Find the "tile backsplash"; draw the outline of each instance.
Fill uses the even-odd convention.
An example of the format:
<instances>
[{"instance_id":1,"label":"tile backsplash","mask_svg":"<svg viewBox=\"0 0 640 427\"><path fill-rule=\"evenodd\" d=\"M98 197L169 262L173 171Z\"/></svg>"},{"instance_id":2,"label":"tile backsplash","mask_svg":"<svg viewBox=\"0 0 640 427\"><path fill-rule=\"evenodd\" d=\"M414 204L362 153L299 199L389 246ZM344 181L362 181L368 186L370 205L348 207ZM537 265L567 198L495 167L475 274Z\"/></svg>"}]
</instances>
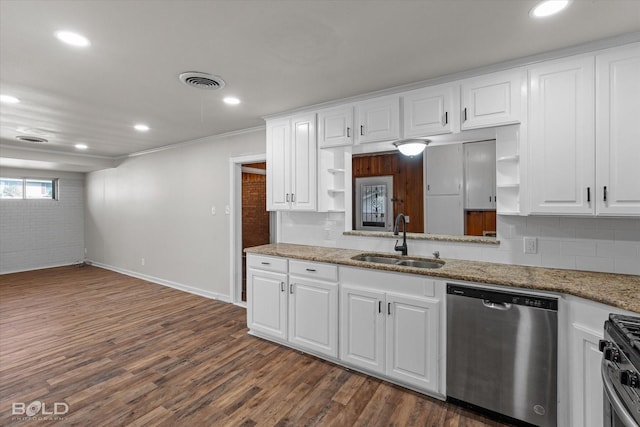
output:
<instances>
[{"instance_id":1,"label":"tile backsplash","mask_svg":"<svg viewBox=\"0 0 640 427\"><path fill-rule=\"evenodd\" d=\"M409 254L427 256L438 249L442 257L502 263L640 275L640 218L602 218L498 216L497 229L500 246L493 245L413 240L408 240ZM395 240L387 238L344 236L344 215L337 213L281 212L279 233L281 242L387 252L392 252ZM524 254L524 237L537 237L537 254Z\"/></svg>"}]
</instances>

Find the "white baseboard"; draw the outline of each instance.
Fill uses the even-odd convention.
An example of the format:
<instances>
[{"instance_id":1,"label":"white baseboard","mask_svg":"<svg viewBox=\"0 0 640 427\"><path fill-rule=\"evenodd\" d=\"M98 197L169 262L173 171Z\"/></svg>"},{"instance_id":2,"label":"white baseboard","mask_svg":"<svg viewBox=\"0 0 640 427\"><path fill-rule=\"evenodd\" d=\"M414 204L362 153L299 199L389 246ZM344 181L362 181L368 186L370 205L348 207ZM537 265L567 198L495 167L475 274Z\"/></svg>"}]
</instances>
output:
<instances>
[{"instance_id":1,"label":"white baseboard","mask_svg":"<svg viewBox=\"0 0 640 427\"><path fill-rule=\"evenodd\" d=\"M94 261L86 260L85 262L90 265L102 268L140 279L190 293L212 299L214 299L229 303L233 302L228 296L209 291L204 290L183 284L159 278L109 265Z\"/></svg>"},{"instance_id":2,"label":"white baseboard","mask_svg":"<svg viewBox=\"0 0 640 427\"><path fill-rule=\"evenodd\" d=\"M79 265L82 263L80 262L74 261L76 262L66 263L56 264L44 266L34 267L25 269L6 271L0 272L0 276L1 275L26 272L31 271L47 269L61 267L77 265Z\"/></svg>"}]
</instances>

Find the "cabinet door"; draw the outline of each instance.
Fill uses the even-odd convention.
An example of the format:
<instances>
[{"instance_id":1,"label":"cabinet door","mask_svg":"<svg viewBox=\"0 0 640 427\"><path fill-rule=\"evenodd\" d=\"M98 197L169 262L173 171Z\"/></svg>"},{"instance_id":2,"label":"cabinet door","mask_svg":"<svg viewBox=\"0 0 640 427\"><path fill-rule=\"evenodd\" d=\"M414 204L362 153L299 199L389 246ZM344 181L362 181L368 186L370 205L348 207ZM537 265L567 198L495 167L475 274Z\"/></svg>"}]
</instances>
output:
<instances>
[{"instance_id":1,"label":"cabinet door","mask_svg":"<svg viewBox=\"0 0 640 427\"><path fill-rule=\"evenodd\" d=\"M404 137L408 138L452 133L454 131L453 124L456 119L453 114L454 96L454 92L458 93L457 86L446 85L448 86L437 86L413 91L403 95L404 127Z\"/></svg>"},{"instance_id":2,"label":"cabinet door","mask_svg":"<svg viewBox=\"0 0 640 427\"><path fill-rule=\"evenodd\" d=\"M338 146L351 145L353 142L353 106L330 109L318 112L318 147L322 148Z\"/></svg>"},{"instance_id":3,"label":"cabinet door","mask_svg":"<svg viewBox=\"0 0 640 427\"><path fill-rule=\"evenodd\" d=\"M291 171L291 210L316 210L317 204L317 154L316 150L317 146L315 123L315 114L310 114L293 118L292 123L293 133L291 147L292 156Z\"/></svg>"},{"instance_id":4,"label":"cabinet door","mask_svg":"<svg viewBox=\"0 0 640 427\"><path fill-rule=\"evenodd\" d=\"M574 381L571 381L572 409L571 414L572 426L589 427L602 427L603 413L603 387L602 378L600 373L602 357L602 353L599 351L598 344L603 335L601 332L597 332L574 322L571 326L571 345L572 357L570 366L572 370L571 375Z\"/></svg>"},{"instance_id":5,"label":"cabinet door","mask_svg":"<svg viewBox=\"0 0 640 427\"><path fill-rule=\"evenodd\" d=\"M509 71L507 72L495 73L466 80L462 83L461 92L462 109L461 128L464 130L516 123L520 122L521 108L522 71Z\"/></svg>"},{"instance_id":6,"label":"cabinet door","mask_svg":"<svg viewBox=\"0 0 640 427\"><path fill-rule=\"evenodd\" d=\"M427 196L446 195L456 195L461 194L463 178L463 159L462 144L449 144L430 147L426 147L426 174Z\"/></svg>"},{"instance_id":7,"label":"cabinet door","mask_svg":"<svg viewBox=\"0 0 640 427\"><path fill-rule=\"evenodd\" d=\"M290 166L291 162L291 123L289 119L267 122L266 133L267 169L267 210L284 210L290 208L291 180Z\"/></svg>"},{"instance_id":8,"label":"cabinet door","mask_svg":"<svg viewBox=\"0 0 640 427\"><path fill-rule=\"evenodd\" d=\"M333 357L338 357L338 284L296 277L292 275L289 286L289 341L294 345Z\"/></svg>"},{"instance_id":9,"label":"cabinet door","mask_svg":"<svg viewBox=\"0 0 640 427\"><path fill-rule=\"evenodd\" d=\"M437 392L438 388L440 327L439 322L439 312L440 304L438 300L413 298L392 294L386 294L387 312L386 336L387 340L386 374L390 377L426 390Z\"/></svg>"},{"instance_id":10,"label":"cabinet door","mask_svg":"<svg viewBox=\"0 0 640 427\"><path fill-rule=\"evenodd\" d=\"M400 118L399 111L399 96L391 96L365 101L357 105L358 115L358 142L363 143L394 140L399 139L399 122Z\"/></svg>"},{"instance_id":11,"label":"cabinet door","mask_svg":"<svg viewBox=\"0 0 640 427\"><path fill-rule=\"evenodd\" d=\"M594 185L594 57L581 57L547 63L531 68L529 72L530 106L529 110L530 114L528 144L530 151L528 170L530 178L529 187L531 194L531 213L548 214L594 214L593 206L596 196Z\"/></svg>"},{"instance_id":12,"label":"cabinet door","mask_svg":"<svg viewBox=\"0 0 640 427\"><path fill-rule=\"evenodd\" d=\"M340 306L340 359L347 363L375 372L384 374L385 370L384 361L384 348L385 344L384 335L384 315L381 309L385 303L384 293L376 292L344 285L341 289Z\"/></svg>"},{"instance_id":13,"label":"cabinet door","mask_svg":"<svg viewBox=\"0 0 640 427\"><path fill-rule=\"evenodd\" d=\"M631 46L613 50L596 57L596 180L597 186L596 213L600 215L640 215L640 127L637 122L640 109L640 43Z\"/></svg>"},{"instance_id":14,"label":"cabinet door","mask_svg":"<svg viewBox=\"0 0 640 427\"><path fill-rule=\"evenodd\" d=\"M247 321L249 329L268 335L281 340L286 340L287 336L287 274L269 272L252 269L248 269L247 276Z\"/></svg>"},{"instance_id":15,"label":"cabinet door","mask_svg":"<svg viewBox=\"0 0 640 427\"><path fill-rule=\"evenodd\" d=\"M464 144L465 162L465 209L471 210L494 209L496 205L495 196L496 158L495 141L484 141Z\"/></svg>"}]
</instances>

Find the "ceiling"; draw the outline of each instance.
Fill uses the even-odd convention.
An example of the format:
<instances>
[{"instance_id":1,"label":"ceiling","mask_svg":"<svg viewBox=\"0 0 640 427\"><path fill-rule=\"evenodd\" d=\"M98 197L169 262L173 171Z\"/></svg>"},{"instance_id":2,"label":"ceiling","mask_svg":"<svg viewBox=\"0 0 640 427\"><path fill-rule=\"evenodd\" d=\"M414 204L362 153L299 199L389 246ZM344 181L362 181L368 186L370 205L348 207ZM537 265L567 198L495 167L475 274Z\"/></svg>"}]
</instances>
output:
<instances>
[{"instance_id":1,"label":"ceiling","mask_svg":"<svg viewBox=\"0 0 640 427\"><path fill-rule=\"evenodd\" d=\"M423 80L612 36L640 31L640 0L574 0L566 11L545 20L531 18L528 13L537 0L438 0L408 1L342 0L338 1L202 0L59 1L0 0L0 92L20 98L20 104L0 104L0 149L29 148L28 152L52 153L77 153L74 144L81 143L88 145L85 155L119 157L171 144L263 125L262 116ZM227 82L225 88L213 92L185 86L176 77L184 71L201 71L219 75ZM89 38L92 46L82 49L61 44L52 34L61 28L78 32ZM48 138L48 144L23 143L14 138L22 133ZM222 97L236 95L243 103L234 107L223 104ZM133 125L142 121L152 128L146 133L135 132Z\"/></svg>"}]
</instances>

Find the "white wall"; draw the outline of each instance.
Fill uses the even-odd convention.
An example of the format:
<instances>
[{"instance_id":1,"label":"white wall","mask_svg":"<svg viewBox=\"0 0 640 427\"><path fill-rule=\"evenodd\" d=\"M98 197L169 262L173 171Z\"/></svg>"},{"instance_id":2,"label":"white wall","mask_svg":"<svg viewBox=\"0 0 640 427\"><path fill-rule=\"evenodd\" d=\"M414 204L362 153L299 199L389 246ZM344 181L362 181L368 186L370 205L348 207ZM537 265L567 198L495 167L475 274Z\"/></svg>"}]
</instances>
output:
<instances>
[{"instance_id":1,"label":"white wall","mask_svg":"<svg viewBox=\"0 0 640 427\"><path fill-rule=\"evenodd\" d=\"M8 168L0 168L0 175L4 177L27 178L59 178L59 200L22 200L0 199L0 274L78 263L84 259L84 190L85 176L81 173L71 173L51 171L27 170Z\"/></svg>"},{"instance_id":2,"label":"white wall","mask_svg":"<svg viewBox=\"0 0 640 427\"><path fill-rule=\"evenodd\" d=\"M212 137L153 153L129 158L117 167L87 174L86 235L87 260L97 264L212 297L227 299L229 295L229 266L230 216L225 214L225 207L230 205L230 183L229 158L243 155L264 153L266 148L264 129L232 136ZM211 214L212 206L216 206L216 215Z\"/></svg>"},{"instance_id":3,"label":"white wall","mask_svg":"<svg viewBox=\"0 0 640 427\"><path fill-rule=\"evenodd\" d=\"M436 250L440 251L441 257L546 267L632 274L640 275L640 218L606 218L524 217L498 216L497 230L500 246L491 245L413 240L408 240L409 254L429 256ZM306 213L282 213L281 219L280 241L284 242L358 249L369 251L392 252L395 240L386 238L343 236L344 217L338 214ZM538 254L523 254L523 240L525 236L538 238Z\"/></svg>"}]
</instances>

